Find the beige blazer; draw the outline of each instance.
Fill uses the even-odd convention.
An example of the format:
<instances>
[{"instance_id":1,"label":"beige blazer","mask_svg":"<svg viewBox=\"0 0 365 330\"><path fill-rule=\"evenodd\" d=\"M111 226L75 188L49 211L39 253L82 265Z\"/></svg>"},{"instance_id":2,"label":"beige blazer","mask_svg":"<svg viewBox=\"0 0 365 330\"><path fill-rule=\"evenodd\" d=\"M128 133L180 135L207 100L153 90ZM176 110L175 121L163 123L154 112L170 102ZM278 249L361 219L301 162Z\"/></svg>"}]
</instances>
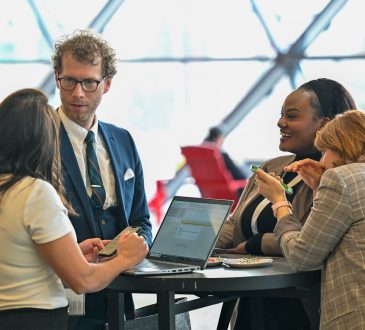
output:
<instances>
[{"instance_id":1,"label":"beige blazer","mask_svg":"<svg viewBox=\"0 0 365 330\"><path fill-rule=\"evenodd\" d=\"M216 247L223 248L228 248L235 247L240 243L246 241L241 228L241 218L248 205L259 196L257 188L254 181L254 176L251 177L234 211L228 218L222 229L217 241ZM304 223L310 211L313 199L312 194L312 190L307 186L304 183L297 192L292 203L295 214L300 222ZM285 166L293 162L295 155L290 155L288 156L283 156L271 159L265 162L261 167L265 172L274 172L281 175ZM265 255L282 255L279 245L275 239L273 233L268 233L263 236L262 241L261 249Z\"/></svg>"},{"instance_id":2,"label":"beige blazer","mask_svg":"<svg viewBox=\"0 0 365 330\"><path fill-rule=\"evenodd\" d=\"M303 228L294 215L286 216L279 220L274 230L276 238L280 239L280 243L286 258L296 271L306 270L323 266L322 273L321 298L321 329L331 330L336 329L365 329L365 164L355 163L327 170L323 175L314 200L312 210Z\"/></svg>"}]
</instances>

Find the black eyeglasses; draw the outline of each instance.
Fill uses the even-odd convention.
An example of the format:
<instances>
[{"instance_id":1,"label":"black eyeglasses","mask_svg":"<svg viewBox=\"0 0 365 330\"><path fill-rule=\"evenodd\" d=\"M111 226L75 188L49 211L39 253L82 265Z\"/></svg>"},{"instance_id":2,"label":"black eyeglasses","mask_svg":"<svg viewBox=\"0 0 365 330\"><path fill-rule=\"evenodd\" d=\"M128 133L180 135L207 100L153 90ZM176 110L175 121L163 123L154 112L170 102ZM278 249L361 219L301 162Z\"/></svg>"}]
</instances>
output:
<instances>
[{"instance_id":1,"label":"black eyeglasses","mask_svg":"<svg viewBox=\"0 0 365 330\"><path fill-rule=\"evenodd\" d=\"M80 83L81 86L84 92L92 92L96 91L97 88L100 83L104 78L101 80L95 80L91 79L79 80L69 77L59 77L58 80L60 82L61 88L67 91L73 91L77 84Z\"/></svg>"}]
</instances>

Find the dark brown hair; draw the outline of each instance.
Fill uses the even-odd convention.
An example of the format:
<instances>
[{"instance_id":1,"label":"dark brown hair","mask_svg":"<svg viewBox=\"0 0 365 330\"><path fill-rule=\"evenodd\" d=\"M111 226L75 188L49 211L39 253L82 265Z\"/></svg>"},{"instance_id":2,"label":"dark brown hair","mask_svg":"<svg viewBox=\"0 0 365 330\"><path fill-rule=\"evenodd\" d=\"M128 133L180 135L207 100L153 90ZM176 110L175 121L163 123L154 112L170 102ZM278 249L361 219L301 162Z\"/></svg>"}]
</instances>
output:
<instances>
[{"instance_id":1,"label":"dark brown hair","mask_svg":"<svg viewBox=\"0 0 365 330\"><path fill-rule=\"evenodd\" d=\"M23 178L27 176L44 180L52 184L60 196L62 201L68 210L73 213L72 207L67 202L64 197L64 189L61 180L61 166L59 146L59 118L53 108L49 105L47 96L39 90L35 89L21 89L7 96L0 104L0 174L6 174L10 176L7 179L2 181L0 185L0 200L9 189Z\"/></svg>"}]
</instances>

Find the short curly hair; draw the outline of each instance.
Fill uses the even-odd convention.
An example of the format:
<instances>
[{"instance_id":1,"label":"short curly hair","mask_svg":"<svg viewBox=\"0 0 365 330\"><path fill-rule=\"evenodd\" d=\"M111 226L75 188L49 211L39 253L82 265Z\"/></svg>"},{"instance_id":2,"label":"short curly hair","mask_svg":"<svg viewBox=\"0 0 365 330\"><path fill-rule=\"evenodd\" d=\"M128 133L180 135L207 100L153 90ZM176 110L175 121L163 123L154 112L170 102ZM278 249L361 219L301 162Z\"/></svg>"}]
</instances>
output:
<instances>
[{"instance_id":1,"label":"short curly hair","mask_svg":"<svg viewBox=\"0 0 365 330\"><path fill-rule=\"evenodd\" d=\"M88 29L84 29L82 30L76 30L71 34L61 37L55 44L55 50L52 59L53 68L55 72L61 72L62 68L62 58L66 53L70 53L76 60L83 63L94 64L97 57L101 57L102 61L102 73L104 78L112 78L117 72L117 63L115 50L98 34Z\"/></svg>"}]
</instances>

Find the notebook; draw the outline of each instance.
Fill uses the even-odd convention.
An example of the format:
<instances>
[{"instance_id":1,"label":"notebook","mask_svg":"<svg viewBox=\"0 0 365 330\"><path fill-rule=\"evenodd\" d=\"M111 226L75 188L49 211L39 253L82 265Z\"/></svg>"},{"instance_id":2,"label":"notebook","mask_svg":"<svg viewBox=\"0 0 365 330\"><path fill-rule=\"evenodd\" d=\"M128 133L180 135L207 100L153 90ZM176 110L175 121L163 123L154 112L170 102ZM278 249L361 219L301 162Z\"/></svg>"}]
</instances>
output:
<instances>
[{"instance_id":1,"label":"notebook","mask_svg":"<svg viewBox=\"0 0 365 330\"><path fill-rule=\"evenodd\" d=\"M154 275L170 273L171 274L191 272L195 270L204 269L216 242L219 234L233 204L232 200L199 198L193 197L174 196L161 224L148 254L144 260L136 266L124 272L125 274L134 275Z\"/></svg>"}]
</instances>

